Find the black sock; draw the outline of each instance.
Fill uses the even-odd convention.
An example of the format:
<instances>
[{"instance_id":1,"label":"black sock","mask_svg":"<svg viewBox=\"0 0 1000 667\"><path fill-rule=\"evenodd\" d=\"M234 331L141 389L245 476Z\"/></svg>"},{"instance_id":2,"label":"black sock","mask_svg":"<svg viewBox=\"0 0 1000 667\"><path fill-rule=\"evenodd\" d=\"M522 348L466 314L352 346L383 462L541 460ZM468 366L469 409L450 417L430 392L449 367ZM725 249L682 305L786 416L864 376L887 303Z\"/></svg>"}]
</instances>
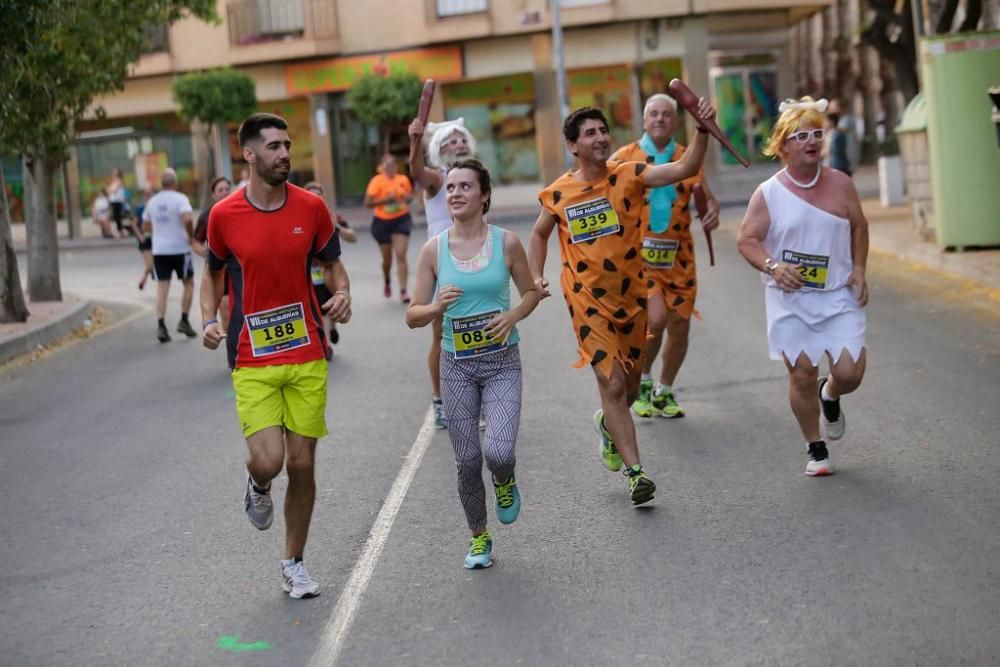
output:
<instances>
[{"instance_id":1,"label":"black sock","mask_svg":"<svg viewBox=\"0 0 1000 667\"><path fill-rule=\"evenodd\" d=\"M183 312L181 315L181 321L186 323L187 321L188 323L188 314L187 312Z\"/></svg>"},{"instance_id":2,"label":"black sock","mask_svg":"<svg viewBox=\"0 0 1000 667\"><path fill-rule=\"evenodd\" d=\"M163 318L159 318L161 319L158 319L158 324L160 327L164 327L165 325L165 321Z\"/></svg>"},{"instance_id":3,"label":"black sock","mask_svg":"<svg viewBox=\"0 0 1000 667\"><path fill-rule=\"evenodd\" d=\"M303 560L301 557L293 557L293 561L296 563L300 563L304 561Z\"/></svg>"}]
</instances>

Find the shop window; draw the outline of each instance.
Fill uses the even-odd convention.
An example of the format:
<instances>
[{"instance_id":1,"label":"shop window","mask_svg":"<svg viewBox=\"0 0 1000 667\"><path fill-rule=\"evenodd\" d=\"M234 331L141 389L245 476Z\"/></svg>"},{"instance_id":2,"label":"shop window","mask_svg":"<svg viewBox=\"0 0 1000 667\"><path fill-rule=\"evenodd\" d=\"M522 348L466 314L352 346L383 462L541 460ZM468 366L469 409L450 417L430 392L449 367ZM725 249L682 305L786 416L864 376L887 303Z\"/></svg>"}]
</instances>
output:
<instances>
[{"instance_id":1,"label":"shop window","mask_svg":"<svg viewBox=\"0 0 1000 667\"><path fill-rule=\"evenodd\" d=\"M447 120L454 120L460 117L477 141L477 157L490 169L494 182L499 184L536 183L540 179L535 132L534 82L531 75L524 74L447 85L443 88Z\"/></svg>"},{"instance_id":2,"label":"shop window","mask_svg":"<svg viewBox=\"0 0 1000 667\"><path fill-rule=\"evenodd\" d=\"M597 107L603 111L607 119L614 146L621 146L635 140L636 130L633 126L632 71L626 66L607 67L570 70L567 75L571 110L585 106Z\"/></svg>"},{"instance_id":3,"label":"shop window","mask_svg":"<svg viewBox=\"0 0 1000 667\"><path fill-rule=\"evenodd\" d=\"M439 18L469 14L486 12L489 8L489 4L488 0L435 0L436 12Z\"/></svg>"}]
</instances>

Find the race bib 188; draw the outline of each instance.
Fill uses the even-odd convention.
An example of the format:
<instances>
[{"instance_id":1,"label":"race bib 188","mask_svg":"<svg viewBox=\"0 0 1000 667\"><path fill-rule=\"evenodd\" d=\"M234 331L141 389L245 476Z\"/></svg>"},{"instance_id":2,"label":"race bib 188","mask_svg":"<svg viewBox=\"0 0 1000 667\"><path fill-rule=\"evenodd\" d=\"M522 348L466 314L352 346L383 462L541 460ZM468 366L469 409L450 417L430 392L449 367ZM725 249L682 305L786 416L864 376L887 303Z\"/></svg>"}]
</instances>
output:
<instances>
[{"instance_id":1,"label":"race bib 188","mask_svg":"<svg viewBox=\"0 0 1000 667\"><path fill-rule=\"evenodd\" d=\"M465 317L453 318L451 322L456 358L467 358L483 356L507 349L507 342L498 340L489 336L485 330L489 323L502 311L497 310Z\"/></svg>"},{"instance_id":2,"label":"race bib 188","mask_svg":"<svg viewBox=\"0 0 1000 667\"><path fill-rule=\"evenodd\" d=\"M310 341L302 303L296 303L246 315L245 321L249 330L253 357L265 356L307 345Z\"/></svg>"},{"instance_id":3,"label":"race bib 188","mask_svg":"<svg viewBox=\"0 0 1000 667\"><path fill-rule=\"evenodd\" d=\"M656 269L671 269L674 264L679 244L678 240L672 239L664 239L649 237L644 237L642 249L642 257L645 263L650 267Z\"/></svg>"},{"instance_id":4,"label":"race bib 188","mask_svg":"<svg viewBox=\"0 0 1000 667\"><path fill-rule=\"evenodd\" d=\"M795 252L788 250L784 250L781 256L782 262L797 265L799 274L805 287L809 287L817 289L825 289L827 279L829 263L829 257Z\"/></svg>"},{"instance_id":5,"label":"race bib 188","mask_svg":"<svg viewBox=\"0 0 1000 667\"><path fill-rule=\"evenodd\" d=\"M572 243L577 243L616 233L621 229L618 217L607 198L602 197L586 202L566 207L565 211Z\"/></svg>"}]
</instances>

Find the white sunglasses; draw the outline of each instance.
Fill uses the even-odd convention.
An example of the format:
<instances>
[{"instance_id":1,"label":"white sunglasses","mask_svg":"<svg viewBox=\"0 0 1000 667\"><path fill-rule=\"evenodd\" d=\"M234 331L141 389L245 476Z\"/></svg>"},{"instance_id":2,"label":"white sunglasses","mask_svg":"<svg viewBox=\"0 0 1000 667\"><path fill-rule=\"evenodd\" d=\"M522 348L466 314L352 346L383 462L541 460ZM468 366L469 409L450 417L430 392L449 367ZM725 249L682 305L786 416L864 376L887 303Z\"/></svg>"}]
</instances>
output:
<instances>
[{"instance_id":1,"label":"white sunglasses","mask_svg":"<svg viewBox=\"0 0 1000 667\"><path fill-rule=\"evenodd\" d=\"M794 139L800 143L806 143L810 137L818 141L823 139L824 135L824 129L814 129L812 130L807 130L799 131L791 134L786 138L789 140Z\"/></svg>"}]
</instances>

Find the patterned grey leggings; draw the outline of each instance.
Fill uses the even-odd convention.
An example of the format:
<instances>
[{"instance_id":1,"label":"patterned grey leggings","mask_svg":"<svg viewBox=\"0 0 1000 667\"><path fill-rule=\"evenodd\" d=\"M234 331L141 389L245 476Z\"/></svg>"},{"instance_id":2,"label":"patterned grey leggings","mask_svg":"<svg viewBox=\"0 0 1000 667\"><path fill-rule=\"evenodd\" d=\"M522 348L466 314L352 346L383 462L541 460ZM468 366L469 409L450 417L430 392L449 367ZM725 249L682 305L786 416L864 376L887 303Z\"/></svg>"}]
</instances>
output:
<instances>
[{"instance_id":1,"label":"patterned grey leggings","mask_svg":"<svg viewBox=\"0 0 1000 667\"><path fill-rule=\"evenodd\" d=\"M459 495L470 529L476 533L485 529L487 521L485 487L482 475L483 449L488 468L496 479L506 480L515 470L515 446L521 411L522 377L518 345L512 345L507 350L478 358L456 360L452 353L443 350L441 358L442 397L444 412L457 466ZM482 450L478 425L481 406L487 425Z\"/></svg>"}]
</instances>

